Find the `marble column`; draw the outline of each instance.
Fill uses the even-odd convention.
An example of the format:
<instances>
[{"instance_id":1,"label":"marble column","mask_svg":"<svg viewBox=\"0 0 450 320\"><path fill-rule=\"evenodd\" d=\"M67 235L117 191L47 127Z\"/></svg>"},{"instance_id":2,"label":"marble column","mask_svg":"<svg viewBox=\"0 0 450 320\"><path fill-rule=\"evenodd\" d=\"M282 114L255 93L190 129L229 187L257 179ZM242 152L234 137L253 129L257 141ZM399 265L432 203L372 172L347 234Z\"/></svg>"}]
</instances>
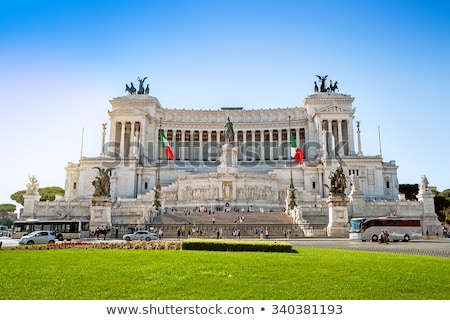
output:
<instances>
[{"instance_id":1,"label":"marble column","mask_svg":"<svg viewBox=\"0 0 450 320\"><path fill-rule=\"evenodd\" d=\"M124 157L125 151L125 122L121 122L121 133L120 150L120 156L123 157Z\"/></svg>"},{"instance_id":2,"label":"marble column","mask_svg":"<svg viewBox=\"0 0 450 320\"><path fill-rule=\"evenodd\" d=\"M133 156L134 154L135 156L135 147L136 143L135 136L135 121L131 122L130 139L129 155Z\"/></svg>"},{"instance_id":3,"label":"marble column","mask_svg":"<svg viewBox=\"0 0 450 320\"><path fill-rule=\"evenodd\" d=\"M185 160L185 130L181 130L181 137L180 146L181 144L180 151L180 160Z\"/></svg>"},{"instance_id":4,"label":"marble column","mask_svg":"<svg viewBox=\"0 0 450 320\"><path fill-rule=\"evenodd\" d=\"M256 149L255 134L255 130L251 130L251 135L252 139L251 144L251 160L254 161L256 160L256 152L255 147Z\"/></svg>"},{"instance_id":5,"label":"marble column","mask_svg":"<svg viewBox=\"0 0 450 320\"><path fill-rule=\"evenodd\" d=\"M343 156L344 150L344 144L342 134L342 120L338 120L337 124L338 134L338 141L337 145L338 147L337 152L339 156Z\"/></svg>"},{"instance_id":6,"label":"marble column","mask_svg":"<svg viewBox=\"0 0 450 320\"><path fill-rule=\"evenodd\" d=\"M203 161L203 131L201 130L199 130L199 146L198 159L199 161Z\"/></svg>"},{"instance_id":7,"label":"marble column","mask_svg":"<svg viewBox=\"0 0 450 320\"><path fill-rule=\"evenodd\" d=\"M248 131L244 130L242 131L243 135L243 139L242 146L243 161L246 161L247 159L247 154L246 137L246 132Z\"/></svg>"},{"instance_id":8,"label":"marble column","mask_svg":"<svg viewBox=\"0 0 450 320\"><path fill-rule=\"evenodd\" d=\"M212 138L212 134L211 130L208 130L208 140L207 144L208 142L207 149L208 155L207 160L210 161L212 160L211 157Z\"/></svg>"},{"instance_id":9,"label":"marble column","mask_svg":"<svg viewBox=\"0 0 450 320\"><path fill-rule=\"evenodd\" d=\"M283 159L282 144L282 129L277 129L278 135L278 147L277 145L278 160L282 160Z\"/></svg>"},{"instance_id":10,"label":"marble column","mask_svg":"<svg viewBox=\"0 0 450 320\"><path fill-rule=\"evenodd\" d=\"M265 156L264 139L264 129L262 130L260 130L260 160L265 161Z\"/></svg>"},{"instance_id":11,"label":"marble column","mask_svg":"<svg viewBox=\"0 0 450 320\"><path fill-rule=\"evenodd\" d=\"M269 160L274 160L273 149L273 130L269 130Z\"/></svg>"},{"instance_id":12,"label":"marble column","mask_svg":"<svg viewBox=\"0 0 450 320\"><path fill-rule=\"evenodd\" d=\"M327 150L328 148L327 152L327 156L331 156L332 154L332 147L333 149L332 142L332 122L333 121L329 120L326 122L328 123L327 136Z\"/></svg>"},{"instance_id":13,"label":"marble column","mask_svg":"<svg viewBox=\"0 0 450 320\"><path fill-rule=\"evenodd\" d=\"M353 126L353 122L352 119L348 119L347 122L347 131L348 137L349 151L349 155L355 155L354 144Z\"/></svg>"}]
</instances>

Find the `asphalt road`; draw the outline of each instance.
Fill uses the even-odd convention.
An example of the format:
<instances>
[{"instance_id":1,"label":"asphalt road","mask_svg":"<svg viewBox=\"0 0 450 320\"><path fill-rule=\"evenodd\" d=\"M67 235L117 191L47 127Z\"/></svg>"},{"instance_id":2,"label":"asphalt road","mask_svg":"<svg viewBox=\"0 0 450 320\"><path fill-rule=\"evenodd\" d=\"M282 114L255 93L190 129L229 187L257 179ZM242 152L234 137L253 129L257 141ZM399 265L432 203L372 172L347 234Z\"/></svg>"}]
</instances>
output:
<instances>
[{"instance_id":1,"label":"asphalt road","mask_svg":"<svg viewBox=\"0 0 450 320\"><path fill-rule=\"evenodd\" d=\"M341 249L365 251L386 252L406 254L411 254L435 256L450 257L450 239L448 238L421 240L415 240L407 242L391 242L388 244L381 244L377 242L365 241L367 242L343 239L304 239L295 239L289 240L294 246L316 248L326 248Z\"/></svg>"}]
</instances>

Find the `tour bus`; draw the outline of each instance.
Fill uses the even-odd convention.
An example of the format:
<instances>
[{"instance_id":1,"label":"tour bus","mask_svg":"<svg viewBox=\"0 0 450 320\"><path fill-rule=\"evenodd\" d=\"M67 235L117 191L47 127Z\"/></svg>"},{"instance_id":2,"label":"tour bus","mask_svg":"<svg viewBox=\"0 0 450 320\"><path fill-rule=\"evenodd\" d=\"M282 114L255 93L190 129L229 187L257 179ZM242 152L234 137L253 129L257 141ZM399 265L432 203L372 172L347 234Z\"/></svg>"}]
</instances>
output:
<instances>
[{"instance_id":1,"label":"tour bus","mask_svg":"<svg viewBox=\"0 0 450 320\"><path fill-rule=\"evenodd\" d=\"M13 225L12 238L19 239L23 236L33 231L38 231L42 230L49 231L54 231L56 236L58 240L69 239L74 239L85 238L89 237L89 220L42 220L30 219L23 221L15 221Z\"/></svg>"},{"instance_id":2,"label":"tour bus","mask_svg":"<svg viewBox=\"0 0 450 320\"><path fill-rule=\"evenodd\" d=\"M365 241L367 240L378 241L380 233L385 229L389 232L389 241L407 241L415 239L420 239L422 236L421 220L412 218L382 217L377 218L354 218L350 220L349 240L360 240Z\"/></svg>"}]
</instances>

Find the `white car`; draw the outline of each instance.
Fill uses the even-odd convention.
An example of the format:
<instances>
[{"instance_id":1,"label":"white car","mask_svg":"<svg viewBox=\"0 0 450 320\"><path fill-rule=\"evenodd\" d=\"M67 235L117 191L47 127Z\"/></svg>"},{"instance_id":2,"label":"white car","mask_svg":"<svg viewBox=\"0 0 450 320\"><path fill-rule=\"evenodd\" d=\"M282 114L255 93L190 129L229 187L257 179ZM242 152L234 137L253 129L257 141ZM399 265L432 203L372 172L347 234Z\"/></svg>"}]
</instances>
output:
<instances>
[{"instance_id":1,"label":"white car","mask_svg":"<svg viewBox=\"0 0 450 320\"><path fill-rule=\"evenodd\" d=\"M29 235L22 236L19 242L19 244L23 245L38 244L48 244L55 243L55 236L49 231L35 231L28 234Z\"/></svg>"},{"instance_id":2,"label":"white car","mask_svg":"<svg viewBox=\"0 0 450 320\"><path fill-rule=\"evenodd\" d=\"M131 234L127 234L123 236L123 240L129 241L136 240L143 240L148 241L155 240L157 239L157 235L154 233L144 230L140 231L137 231Z\"/></svg>"},{"instance_id":3,"label":"white car","mask_svg":"<svg viewBox=\"0 0 450 320\"><path fill-rule=\"evenodd\" d=\"M10 237L10 232L7 230L0 230L0 237Z\"/></svg>"}]
</instances>

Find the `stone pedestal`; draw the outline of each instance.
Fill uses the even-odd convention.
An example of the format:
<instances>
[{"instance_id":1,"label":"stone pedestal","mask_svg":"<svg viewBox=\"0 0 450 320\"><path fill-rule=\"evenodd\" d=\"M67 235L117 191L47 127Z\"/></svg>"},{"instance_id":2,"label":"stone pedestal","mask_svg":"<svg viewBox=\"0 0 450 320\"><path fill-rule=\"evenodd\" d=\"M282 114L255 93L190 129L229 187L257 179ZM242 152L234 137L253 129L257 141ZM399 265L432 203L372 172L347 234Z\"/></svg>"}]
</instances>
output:
<instances>
[{"instance_id":1,"label":"stone pedestal","mask_svg":"<svg viewBox=\"0 0 450 320\"><path fill-rule=\"evenodd\" d=\"M329 208L329 222L327 228L327 233L329 237L348 238L349 234L348 213L348 201L344 194L331 194L327 200Z\"/></svg>"},{"instance_id":2,"label":"stone pedestal","mask_svg":"<svg viewBox=\"0 0 450 320\"><path fill-rule=\"evenodd\" d=\"M224 144L222 147L221 151L220 164L216 171L219 173L237 173L238 171L238 164L237 160L238 156L238 148L234 147L230 144Z\"/></svg>"},{"instance_id":3,"label":"stone pedestal","mask_svg":"<svg viewBox=\"0 0 450 320\"><path fill-rule=\"evenodd\" d=\"M41 197L39 193L35 192L36 193L28 193L28 192L23 195L24 201L24 206L23 211L21 214L20 219L31 219L35 218L36 207Z\"/></svg>"},{"instance_id":4,"label":"stone pedestal","mask_svg":"<svg viewBox=\"0 0 450 320\"><path fill-rule=\"evenodd\" d=\"M366 203L364 199L364 194L361 192L351 192L349 196L350 208L350 217L353 218L358 218L363 216L366 211Z\"/></svg>"},{"instance_id":5,"label":"stone pedestal","mask_svg":"<svg viewBox=\"0 0 450 320\"><path fill-rule=\"evenodd\" d=\"M431 191L427 190L425 191L419 191L419 194L415 197L417 197L419 202L422 202L423 210L422 220L422 224L423 234L425 234L427 229L430 235L435 235L436 231L441 237L443 234L443 228L435 212L434 195Z\"/></svg>"},{"instance_id":6,"label":"stone pedestal","mask_svg":"<svg viewBox=\"0 0 450 320\"><path fill-rule=\"evenodd\" d=\"M101 226L110 227L112 226L112 222L111 215L113 203L112 199L109 197L95 197L95 196L91 198L90 209L90 216L91 214L90 222L90 230L94 230Z\"/></svg>"}]
</instances>

